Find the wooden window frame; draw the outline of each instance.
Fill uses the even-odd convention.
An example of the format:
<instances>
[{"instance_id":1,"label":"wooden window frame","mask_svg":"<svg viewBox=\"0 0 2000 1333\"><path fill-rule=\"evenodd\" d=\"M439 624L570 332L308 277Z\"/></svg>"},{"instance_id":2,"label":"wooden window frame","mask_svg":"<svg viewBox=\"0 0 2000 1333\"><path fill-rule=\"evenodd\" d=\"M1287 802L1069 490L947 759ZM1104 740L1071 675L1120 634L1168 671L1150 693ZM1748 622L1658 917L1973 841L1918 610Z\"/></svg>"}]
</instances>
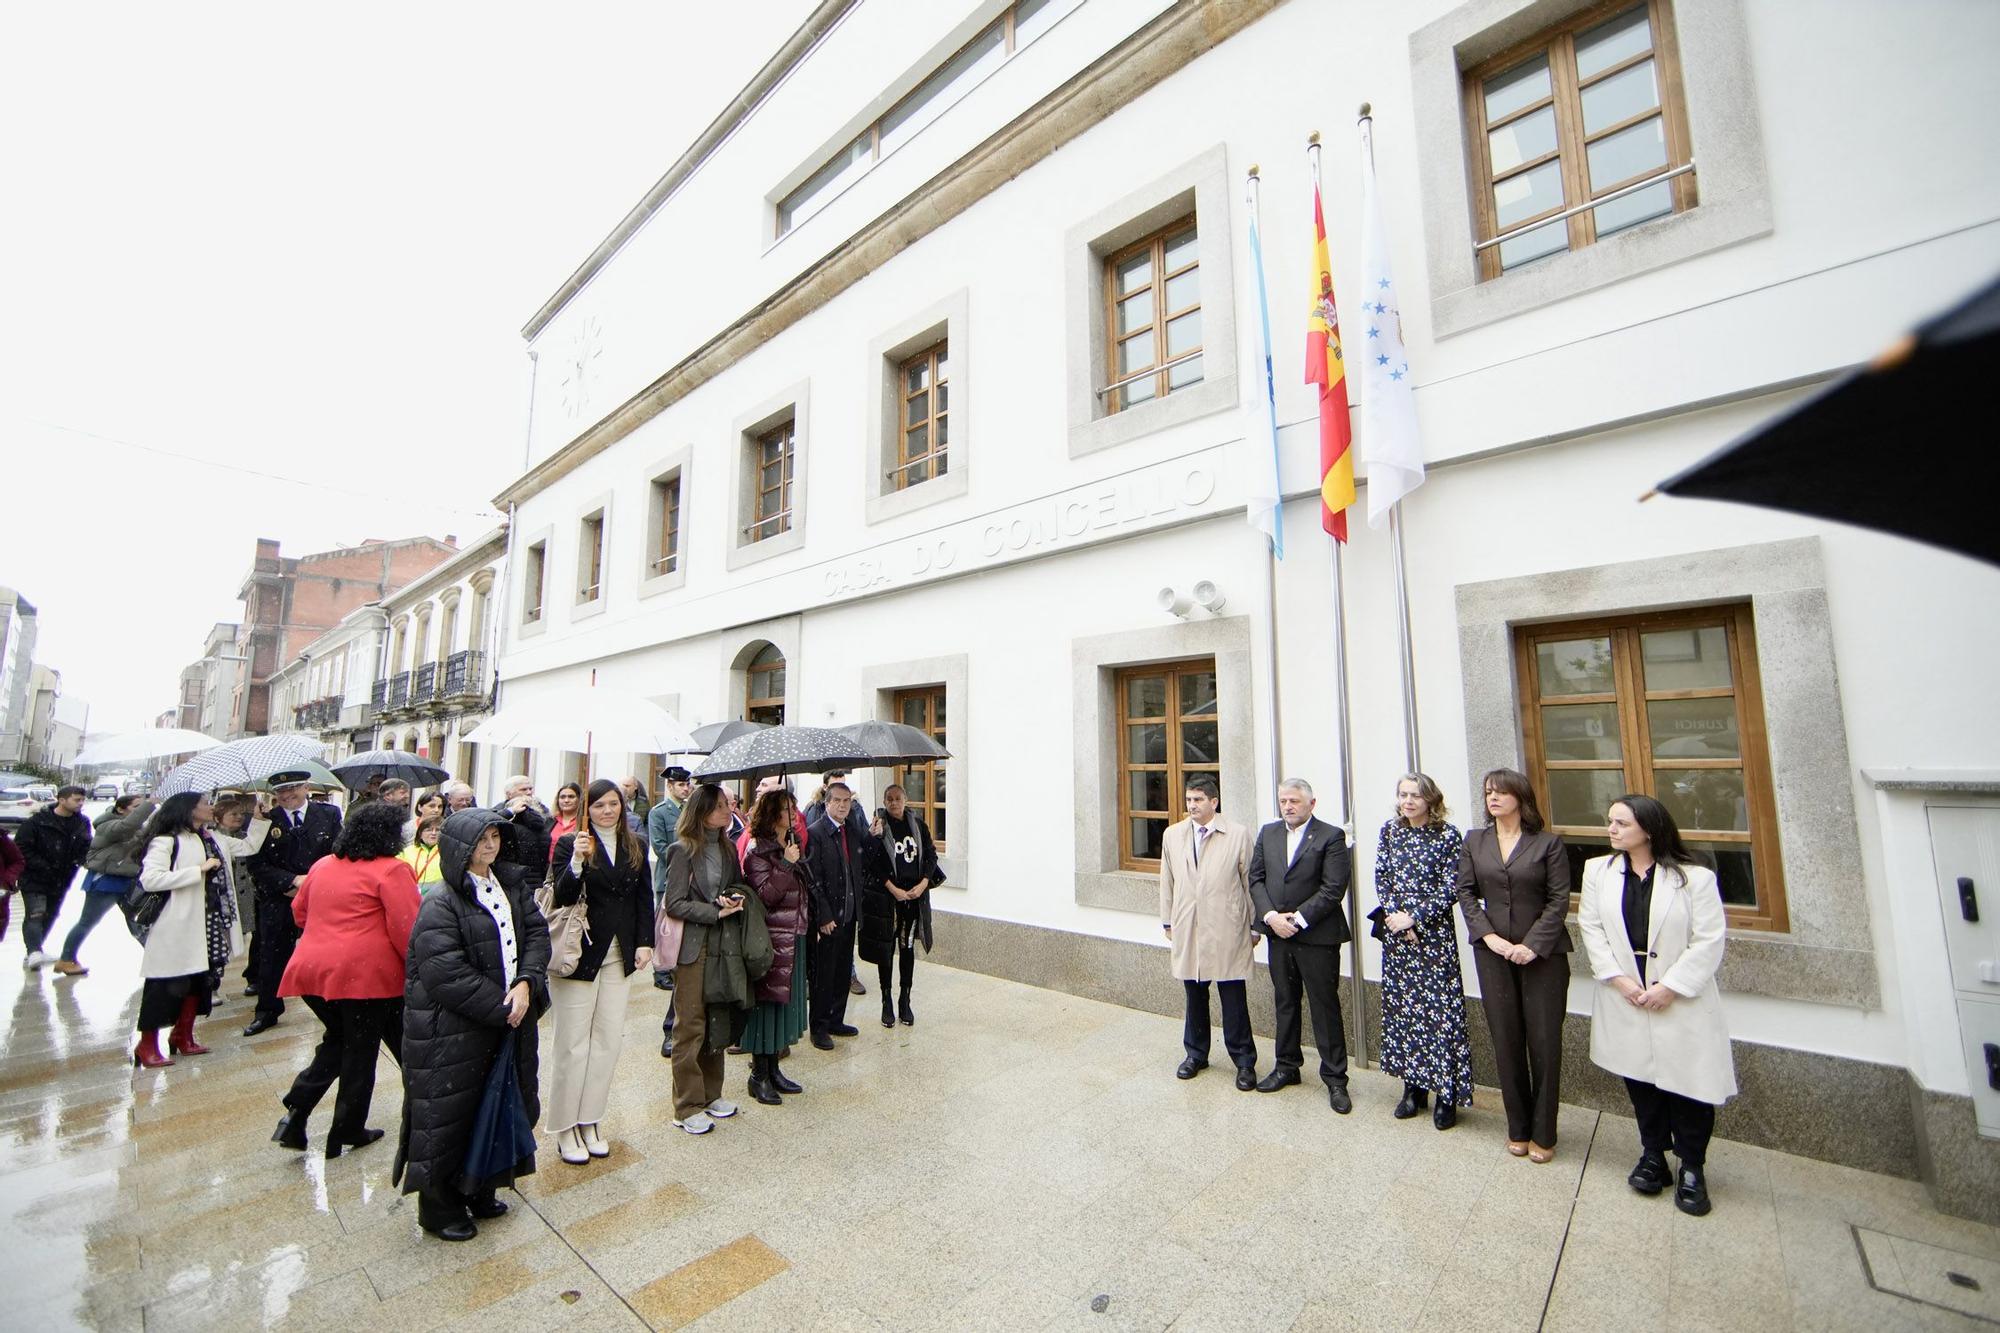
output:
<instances>
[{"instance_id":1,"label":"wooden window frame","mask_svg":"<svg viewBox=\"0 0 2000 1333\"><path fill-rule=\"evenodd\" d=\"M606 512L602 507L584 516L580 521L580 531L577 600L580 604L594 603L602 598L604 590L604 571Z\"/></svg>"},{"instance_id":2,"label":"wooden window frame","mask_svg":"<svg viewBox=\"0 0 2000 1333\"><path fill-rule=\"evenodd\" d=\"M923 816L932 833L937 852L942 856L948 851L949 837L939 836L936 814L941 808L946 814L945 830L949 834L951 801L938 798L937 776L938 761L892 767L889 785L906 786L908 775L913 772L925 773L925 800L909 800L908 805ZM893 721L904 722L906 702L922 700L924 721L920 729L941 746L949 748L946 739L947 724L937 721L939 709L947 703L947 685L939 683L896 690L892 697Z\"/></svg>"},{"instance_id":3,"label":"wooden window frame","mask_svg":"<svg viewBox=\"0 0 2000 1333\"><path fill-rule=\"evenodd\" d=\"M1220 738L1221 700L1214 715L1182 715L1179 710L1179 676L1199 672L1216 676L1219 696L1220 676L1216 660L1213 656L1123 667L1115 670L1113 682L1117 761L1116 770L1119 866L1123 870L1158 874L1161 860L1137 856L1133 853L1131 826L1134 819L1165 817L1170 826L1186 817L1184 803L1165 811L1132 809L1129 778L1134 772L1164 772L1168 779L1169 802L1184 797L1188 768L1181 759L1181 725L1190 720L1217 722ZM1168 678L1167 699L1168 710L1165 716L1129 716L1127 683L1135 679L1163 675ZM1157 764L1130 761L1130 726L1166 723L1168 762ZM1194 773L1213 772L1219 783L1223 767L1219 754L1211 768L1193 768Z\"/></svg>"},{"instance_id":4,"label":"wooden window frame","mask_svg":"<svg viewBox=\"0 0 2000 1333\"><path fill-rule=\"evenodd\" d=\"M946 475L949 462L949 444L939 440L939 426L944 425L948 430L949 408L939 409L938 390L949 388L949 339L942 340L906 359L899 365L896 397L898 405L897 440L897 464L893 476L893 490L900 491ZM929 398L929 412L922 420L912 422L909 415L909 405L921 393ZM907 389L910 373L920 367L926 369L926 388L913 393ZM912 453L910 438L912 430L924 428L928 449ZM928 461L932 465L928 475L915 483L909 479L911 471L918 465Z\"/></svg>"},{"instance_id":5,"label":"wooden window frame","mask_svg":"<svg viewBox=\"0 0 2000 1333\"><path fill-rule=\"evenodd\" d=\"M1724 904L1730 928L1780 933L1788 930L1789 922L1752 609L1748 603L1730 603L1674 611L1535 624L1516 629L1514 643L1524 754L1530 780L1553 832L1601 838L1601 827L1561 826L1554 824L1540 709L1543 704L1615 704L1619 721L1621 761L1554 761L1558 770L1593 769L1622 771L1625 791L1655 795L1654 769L1740 768L1743 772L1749 832L1682 832L1693 841L1739 843L1750 850L1759 902L1755 907ZM1645 705L1649 700L1733 697L1741 752L1737 759L1654 758ZM1645 690L1639 635L1653 631L1718 626L1726 629L1732 685L1730 689ZM1614 688L1611 693L1542 696L1536 644L1546 640L1610 637Z\"/></svg>"},{"instance_id":6,"label":"wooden window frame","mask_svg":"<svg viewBox=\"0 0 2000 1333\"><path fill-rule=\"evenodd\" d=\"M782 651L774 645L766 646L777 654L776 661L760 665L757 659L763 657L763 648L745 668L744 721L764 720L755 715L760 711L775 710L777 714L776 724L781 725L785 722L786 703L782 693L775 695L759 694L760 678L788 670L789 664Z\"/></svg>"},{"instance_id":7,"label":"wooden window frame","mask_svg":"<svg viewBox=\"0 0 2000 1333\"><path fill-rule=\"evenodd\" d=\"M527 564L524 580L524 603L522 613L522 624L529 625L540 623L545 609L547 542L543 540L532 543L526 548ZM392 667L400 670L399 661L404 647L405 633L399 629L393 652L397 661L392 661Z\"/></svg>"},{"instance_id":8,"label":"wooden window frame","mask_svg":"<svg viewBox=\"0 0 2000 1333\"><path fill-rule=\"evenodd\" d=\"M756 436L752 442L752 520L746 527L747 545L783 535L792 529L792 503L796 448L796 417L789 417L772 428ZM778 450L778 460L781 464L777 487L766 487L763 480L764 470L768 465L766 451L775 446ZM774 497L772 508L767 510L767 497Z\"/></svg>"},{"instance_id":9,"label":"wooden window frame","mask_svg":"<svg viewBox=\"0 0 2000 1333\"><path fill-rule=\"evenodd\" d=\"M1484 82L1540 54L1547 58L1552 93L1510 113L1498 123L1502 127L1554 105L1557 143L1555 151L1509 168L1499 179L1512 178L1559 160L1564 197L1556 206L1510 225L1506 230L1528 227L1573 206L1622 188L1631 181L1612 182L1592 191L1588 177L1587 146L1659 114L1662 118L1666 142L1666 169L1683 166L1693 159L1671 0L1607 0L1464 72L1462 102L1468 131L1468 183L1472 193L1477 243L1500 235L1493 193L1497 181L1492 168ZM1581 98L1583 88L1598 84L1649 58L1655 61L1659 106L1585 136ZM1648 11L1652 46L1580 82L1575 61L1576 34L1640 5ZM1541 258L1576 251L1597 242L1596 209L1584 209L1567 219L1568 247ZM1671 217L1697 205L1696 172L1688 171L1667 181L1673 202ZM1502 275L1500 245L1475 252L1479 280L1487 282Z\"/></svg>"},{"instance_id":10,"label":"wooden window frame","mask_svg":"<svg viewBox=\"0 0 2000 1333\"><path fill-rule=\"evenodd\" d=\"M682 475L678 469L655 479L652 484L655 490L659 526L655 534L658 545L648 565L648 577L660 577L675 573L679 570Z\"/></svg>"},{"instance_id":11,"label":"wooden window frame","mask_svg":"<svg viewBox=\"0 0 2000 1333\"><path fill-rule=\"evenodd\" d=\"M1107 387L1145 371L1121 372L1118 365L1121 343L1151 331L1153 338L1154 393L1147 398L1127 401L1128 389L1142 381L1136 378L1126 385L1105 392L1107 416L1164 400L1173 392L1195 388L1206 379L1206 326L1203 339L1176 364L1198 357L1203 358L1202 375L1177 387L1170 384L1174 368L1168 367L1167 326L1172 321L1192 313L1200 316L1203 306L1198 294L1195 304L1175 311L1166 309L1166 289L1170 279L1201 269L1198 216L1193 211L1144 237L1105 256L1102 275L1106 343L1104 372ZM1149 290L1153 304L1152 325L1121 334L1118 318L1119 305L1138 296L1139 290L1120 294L1117 274L1120 266L1137 255L1149 252L1152 279ZM1167 239L1192 230L1196 240L1194 261L1168 273L1164 265Z\"/></svg>"}]
</instances>

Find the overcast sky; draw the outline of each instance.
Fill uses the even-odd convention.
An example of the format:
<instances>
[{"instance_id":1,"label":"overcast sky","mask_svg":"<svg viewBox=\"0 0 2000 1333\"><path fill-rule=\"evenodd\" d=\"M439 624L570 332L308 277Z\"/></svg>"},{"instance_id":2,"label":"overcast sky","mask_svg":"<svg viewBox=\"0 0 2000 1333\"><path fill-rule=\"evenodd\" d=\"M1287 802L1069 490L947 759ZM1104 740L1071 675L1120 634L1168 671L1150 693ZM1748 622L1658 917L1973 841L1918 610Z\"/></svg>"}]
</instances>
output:
<instances>
[{"instance_id":1,"label":"overcast sky","mask_svg":"<svg viewBox=\"0 0 2000 1333\"><path fill-rule=\"evenodd\" d=\"M488 501L520 468L528 367L518 330L811 10L812 0L544 4L360 1L333 8L227 3L14 6L0 53L0 171L8 201L0 213L0 459L0 578L40 609L39 660L62 672L65 696L89 701L92 733L139 727L175 700L179 669L198 656L209 624L240 617L236 596L260 536L294 556L375 537L475 535L499 521Z\"/></svg>"}]
</instances>

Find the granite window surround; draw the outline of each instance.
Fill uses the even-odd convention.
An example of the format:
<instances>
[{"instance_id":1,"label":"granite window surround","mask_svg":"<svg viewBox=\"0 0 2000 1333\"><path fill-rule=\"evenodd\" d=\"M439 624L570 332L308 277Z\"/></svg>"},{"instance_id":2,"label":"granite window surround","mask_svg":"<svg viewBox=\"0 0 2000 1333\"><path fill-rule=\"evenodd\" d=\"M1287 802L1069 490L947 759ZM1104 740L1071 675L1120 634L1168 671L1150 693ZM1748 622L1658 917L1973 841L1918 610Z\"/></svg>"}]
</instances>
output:
<instances>
[{"instance_id":1,"label":"granite window surround","mask_svg":"<svg viewBox=\"0 0 2000 1333\"><path fill-rule=\"evenodd\" d=\"M1224 814L1235 822L1255 824L1256 816L1255 739L1250 721L1253 693L1250 618L1239 616L1198 620L1072 640L1072 694L1074 705L1075 900L1079 905L1155 915L1159 907L1158 875L1122 870L1118 834L1118 767L1116 673L1120 668L1206 657L1214 660L1217 674L1218 736Z\"/></svg>"},{"instance_id":2,"label":"granite window surround","mask_svg":"<svg viewBox=\"0 0 2000 1333\"><path fill-rule=\"evenodd\" d=\"M608 589L613 565L611 554L614 535L610 521L614 492L605 491L584 499L576 510L573 525L578 537L575 572L568 614L571 623L589 619L603 613L608 602ZM586 598L583 590L584 562L588 557L585 526L593 517L599 522L597 588L595 596Z\"/></svg>"},{"instance_id":3,"label":"granite window surround","mask_svg":"<svg viewBox=\"0 0 2000 1333\"><path fill-rule=\"evenodd\" d=\"M868 373L877 390L869 397L867 439L876 442L874 467L863 474L865 519L870 526L968 493L971 456L967 406L969 401L969 290L962 288L875 338L868 347ZM950 432L945 473L898 490L888 474L900 463L902 365L910 358L941 341L946 344L950 362Z\"/></svg>"},{"instance_id":4,"label":"granite window surround","mask_svg":"<svg viewBox=\"0 0 2000 1333\"><path fill-rule=\"evenodd\" d=\"M1513 638L1516 626L1749 600L1754 618L1790 924L1785 934L1732 930L1719 982L1724 990L1880 1010L1881 1001L1822 561L1816 537L1718 549L1468 584L1455 588L1470 790L1486 770L1524 765ZM1571 964L1582 976L1589 973L1580 947Z\"/></svg>"},{"instance_id":5,"label":"granite window surround","mask_svg":"<svg viewBox=\"0 0 2000 1333\"><path fill-rule=\"evenodd\" d=\"M548 575L554 560L553 527L551 523L531 532L523 533L517 543L510 536L509 559L518 557L519 581L514 597L516 602L513 621L517 640L539 636L547 630L551 609L548 596ZM540 586L538 599L531 599L528 584L528 577L532 567L531 554L538 545L541 551ZM526 620L526 611L532 600L538 601L540 609L537 618L532 621Z\"/></svg>"},{"instance_id":6,"label":"granite window surround","mask_svg":"<svg viewBox=\"0 0 2000 1333\"><path fill-rule=\"evenodd\" d=\"M1237 407L1238 388L1230 197L1226 148L1219 144L1158 179L1116 201L1066 231L1063 244L1066 394L1069 457L1075 459L1178 424ZM1181 390L1114 412L1109 411L1109 396L1096 391L1110 380L1105 283L1106 257L1192 213L1198 230L1204 379Z\"/></svg>"},{"instance_id":7,"label":"granite window surround","mask_svg":"<svg viewBox=\"0 0 2000 1333\"><path fill-rule=\"evenodd\" d=\"M642 599L685 587L693 513L691 501L692 448L682 447L654 461L646 470L648 481L648 503L645 565L636 594ZM653 573L657 562L664 553L660 549L662 530L662 500L659 483L678 481L680 490L678 541L678 557L673 570L665 573Z\"/></svg>"},{"instance_id":8,"label":"granite window surround","mask_svg":"<svg viewBox=\"0 0 2000 1333\"><path fill-rule=\"evenodd\" d=\"M1433 336L1443 338L1772 232L1773 216L1743 0L1674 0L1673 11L1698 200L1691 208L1616 233L1580 249L1552 255L1481 282L1473 248L1477 239L1468 163L1476 159L1463 108L1463 72L1587 10L1602 0L1470 0L1411 35L1412 116L1422 194Z\"/></svg>"},{"instance_id":9,"label":"granite window surround","mask_svg":"<svg viewBox=\"0 0 2000 1333\"><path fill-rule=\"evenodd\" d=\"M956 812L948 834L949 851L938 856L945 878L944 888L964 890L971 888L972 806L970 799L973 766L966 761L963 737L967 736L969 655L957 654L868 665L863 668L862 683L869 717L898 722L894 701L897 691L914 687L942 685L945 690L947 747L955 757L944 762L949 766L949 812Z\"/></svg>"},{"instance_id":10,"label":"granite window surround","mask_svg":"<svg viewBox=\"0 0 2000 1333\"><path fill-rule=\"evenodd\" d=\"M771 397L735 420L731 427L732 507L731 531L726 546L726 567L730 572L804 547L808 473L810 462L809 381L801 381ZM793 423L793 466L787 531L759 540L752 539L748 529L756 517L758 470L756 461L760 438L788 420Z\"/></svg>"}]
</instances>

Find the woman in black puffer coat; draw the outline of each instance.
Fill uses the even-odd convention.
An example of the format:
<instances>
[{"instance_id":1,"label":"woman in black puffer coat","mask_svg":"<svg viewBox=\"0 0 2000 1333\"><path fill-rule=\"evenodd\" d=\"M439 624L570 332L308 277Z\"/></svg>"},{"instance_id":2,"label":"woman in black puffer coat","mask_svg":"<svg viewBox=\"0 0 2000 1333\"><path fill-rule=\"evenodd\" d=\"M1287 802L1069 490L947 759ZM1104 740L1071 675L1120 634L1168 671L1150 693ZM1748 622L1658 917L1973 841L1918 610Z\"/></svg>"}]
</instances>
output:
<instances>
[{"instance_id":1,"label":"woman in black puffer coat","mask_svg":"<svg viewBox=\"0 0 2000 1333\"><path fill-rule=\"evenodd\" d=\"M466 809L447 817L439 841L444 887L425 898L412 936L407 962L403 1053L405 1096L400 1145L394 1176L405 1192L419 1194L419 1225L446 1240L467 1240L477 1233L471 1218L494 1218L507 1211L494 1190L535 1169L531 1155L503 1177L469 1181L461 1173L475 1117L494 1061L511 1026L517 1073L529 1124L540 1118L536 1021L549 1005L547 970L550 954L549 933L519 864L495 861L504 840L504 818L491 810Z\"/></svg>"}]
</instances>

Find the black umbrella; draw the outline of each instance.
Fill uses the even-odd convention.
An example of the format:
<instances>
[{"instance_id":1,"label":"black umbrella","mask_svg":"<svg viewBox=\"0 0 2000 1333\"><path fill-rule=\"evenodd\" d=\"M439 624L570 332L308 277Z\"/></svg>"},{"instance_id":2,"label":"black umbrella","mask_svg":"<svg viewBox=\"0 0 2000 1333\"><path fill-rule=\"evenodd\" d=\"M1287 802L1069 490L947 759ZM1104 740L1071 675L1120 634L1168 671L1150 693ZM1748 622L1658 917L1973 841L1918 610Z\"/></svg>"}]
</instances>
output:
<instances>
[{"instance_id":1,"label":"black umbrella","mask_svg":"<svg viewBox=\"0 0 2000 1333\"><path fill-rule=\"evenodd\" d=\"M907 764L919 764L950 758L949 752L921 729L906 724L877 720L869 720L836 728L839 733L850 738L867 752L871 759L861 767Z\"/></svg>"},{"instance_id":2,"label":"black umbrella","mask_svg":"<svg viewBox=\"0 0 2000 1333\"><path fill-rule=\"evenodd\" d=\"M2000 523L1994 522L1991 501L2000 466L1979 422L1991 416L1985 392L2000 363L2000 281L1994 281L1961 303L1926 322L1870 363L1655 488L1676 496L1748 503L1874 528L2000 564Z\"/></svg>"},{"instance_id":3,"label":"black umbrella","mask_svg":"<svg viewBox=\"0 0 2000 1333\"><path fill-rule=\"evenodd\" d=\"M827 771L838 769L871 766L875 763L854 740L836 730L799 726L774 726L747 733L718 747L692 774L697 781L718 782L729 779Z\"/></svg>"},{"instance_id":4,"label":"black umbrella","mask_svg":"<svg viewBox=\"0 0 2000 1333\"><path fill-rule=\"evenodd\" d=\"M722 745L741 736L768 729L772 724L738 720L729 720L695 727L688 733L695 743L691 748L670 750L666 753L702 755L711 754Z\"/></svg>"},{"instance_id":5,"label":"black umbrella","mask_svg":"<svg viewBox=\"0 0 2000 1333\"><path fill-rule=\"evenodd\" d=\"M331 771L339 775L349 788L360 790L372 779L399 779L415 786L434 785L450 779L451 772L442 766L411 752L389 749L378 749L359 753L331 766Z\"/></svg>"}]
</instances>

